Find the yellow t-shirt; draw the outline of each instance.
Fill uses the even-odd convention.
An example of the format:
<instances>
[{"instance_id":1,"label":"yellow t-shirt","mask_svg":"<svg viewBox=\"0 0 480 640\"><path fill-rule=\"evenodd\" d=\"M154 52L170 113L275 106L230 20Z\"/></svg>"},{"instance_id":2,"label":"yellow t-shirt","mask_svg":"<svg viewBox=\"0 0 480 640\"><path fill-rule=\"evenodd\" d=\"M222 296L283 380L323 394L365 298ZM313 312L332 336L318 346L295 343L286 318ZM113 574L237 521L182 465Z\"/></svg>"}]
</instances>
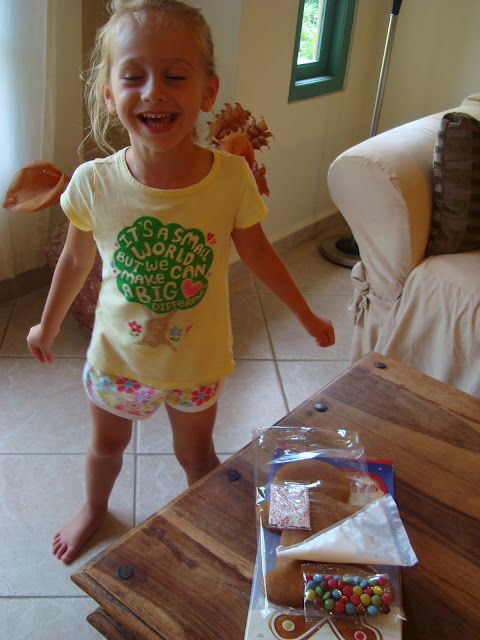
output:
<instances>
[{"instance_id":1,"label":"yellow t-shirt","mask_svg":"<svg viewBox=\"0 0 480 640\"><path fill-rule=\"evenodd\" d=\"M87 357L94 366L107 373L129 377L151 386L163 388L180 388L221 378L230 373L234 366L228 295L228 268L232 228L247 228L259 222L266 214L266 208L258 193L253 176L244 158L215 151L213 165L207 176L197 184L181 189L161 190L148 187L135 180L126 165L124 149L109 157L85 163L77 169L61 198L62 208L73 224L83 231L92 231L103 261L102 282L96 311L94 327Z\"/></svg>"}]
</instances>

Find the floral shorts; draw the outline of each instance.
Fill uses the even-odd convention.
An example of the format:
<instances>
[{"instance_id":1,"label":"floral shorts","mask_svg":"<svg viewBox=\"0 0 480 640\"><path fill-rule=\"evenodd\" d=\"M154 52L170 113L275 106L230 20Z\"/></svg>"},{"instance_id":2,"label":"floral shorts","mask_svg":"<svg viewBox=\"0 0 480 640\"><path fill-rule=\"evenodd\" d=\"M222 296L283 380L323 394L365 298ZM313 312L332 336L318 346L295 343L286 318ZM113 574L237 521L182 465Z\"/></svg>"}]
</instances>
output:
<instances>
[{"instance_id":1,"label":"floral shorts","mask_svg":"<svg viewBox=\"0 0 480 640\"><path fill-rule=\"evenodd\" d=\"M161 404L165 403L181 411L194 413L202 411L210 407L217 401L223 386L223 379L210 383L203 384L195 388L179 389L158 389L128 378L105 373L97 369L87 361L83 371L83 382L88 398L96 405L112 414L134 420L146 419L155 413Z\"/></svg>"}]
</instances>

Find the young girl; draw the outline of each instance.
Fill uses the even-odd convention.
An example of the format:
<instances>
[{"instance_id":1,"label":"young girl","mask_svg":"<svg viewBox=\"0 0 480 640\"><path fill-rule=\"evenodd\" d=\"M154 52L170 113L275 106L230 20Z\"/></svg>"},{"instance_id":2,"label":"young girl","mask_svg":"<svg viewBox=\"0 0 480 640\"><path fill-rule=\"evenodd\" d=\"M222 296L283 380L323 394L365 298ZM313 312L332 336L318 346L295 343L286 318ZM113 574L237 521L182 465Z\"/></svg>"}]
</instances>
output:
<instances>
[{"instance_id":1,"label":"young girl","mask_svg":"<svg viewBox=\"0 0 480 640\"><path fill-rule=\"evenodd\" d=\"M112 0L110 19L97 35L88 100L94 139L105 150L105 135L111 124L118 120L129 134L130 146L106 158L85 163L76 170L60 202L70 221L68 236L55 272L40 324L31 328L27 340L30 351L41 362L52 362L51 346L66 314L91 269L97 247L103 260L103 280L83 378L91 414L92 430L86 458L86 501L79 513L54 536L53 553L65 563L71 562L105 516L111 492L122 465L123 453L130 440L133 420L146 418L165 402L173 433L174 451L191 484L219 465L212 438L217 402L225 376L233 370L227 277L231 238L243 262L287 305L307 332L324 348L335 343L332 322L313 314L259 225L266 212L245 159L197 145L194 128L200 111L211 111L220 85L215 71L211 33L199 11L176 0Z\"/></svg>"}]
</instances>

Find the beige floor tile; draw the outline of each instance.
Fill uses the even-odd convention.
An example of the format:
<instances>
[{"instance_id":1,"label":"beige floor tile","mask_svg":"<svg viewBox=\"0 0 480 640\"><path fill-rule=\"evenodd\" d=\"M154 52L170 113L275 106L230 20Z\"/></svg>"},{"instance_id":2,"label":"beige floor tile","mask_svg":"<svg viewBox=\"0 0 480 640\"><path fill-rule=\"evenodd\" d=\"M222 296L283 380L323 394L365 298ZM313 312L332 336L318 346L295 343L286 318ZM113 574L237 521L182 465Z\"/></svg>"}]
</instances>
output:
<instances>
[{"instance_id":1,"label":"beige floor tile","mask_svg":"<svg viewBox=\"0 0 480 640\"><path fill-rule=\"evenodd\" d=\"M79 595L79 590L69 578L72 572L128 530L133 524L133 456L125 456L124 465L111 497L111 513L102 527L87 544L83 553L70 565L65 565L52 554L51 546L54 533L74 515L84 500L83 456L52 455L48 456L11 455L0 457L0 521L2 525L2 544L0 548L0 582L3 596L56 596Z\"/></svg>"},{"instance_id":2,"label":"beige floor tile","mask_svg":"<svg viewBox=\"0 0 480 640\"><path fill-rule=\"evenodd\" d=\"M48 290L43 289L17 299L10 323L0 352L0 356L27 356L32 357L27 346L26 339L29 328L39 322ZM54 357L84 357L90 340L90 335L75 319L69 312L62 325L61 331L55 340L53 347Z\"/></svg>"},{"instance_id":3,"label":"beige floor tile","mask_svg":"<svg viewBox=\"0 0 480 640\"><path fill-rule=\"evenodd\" d=\"M288 404L290 411L321 389L349 367L349 361L337 360L339 361L280 361L278 365Z\"/></svg>"},{"instance_id":4,"label":"beige floor tile","mask_svg":"<svg viewBox=\"0 0 480 640\"><path fill-rule=\"evenodd\" d=\"M2 358L0 367L0 451L6 453L81 453L85 451L89 435L89 419L86 401L81 381L81 375L84 362L82 359L55 359L51 365L42 365L32 358Z\"/></svg>"},{"instance_id":5,"label":"beige floor tile","mask_svg":"<svg viewBox=\"0 0 480 640\"><path fill-rule=\"evenodd\" d=\"M0 365L0 453L84 453L88 444L90 431L90 420L86 399L81 380L84 360L79 358L56 358L51 365L42 365L32 358L3 358ZM132 452L132 442L126 452Z\"/></svg>"},{"instance_id":6,"label":"beige floor tile","mask_svg":"<svg viewBox=\"0 0 480 640\"><path fill-rule=\"evenodd\" d=\"M62 598L6 598L0 600L0 619L6 631L1 636L6 640L59 640L65 638L73 638L77 640L100 640L100 634L84 619L99 606L94 600L88 597L64 597Z\"/></svg>"},{"instance_id":7,"label":"beige floor tile","mask_svg":"<svg viewBox=\"0 0 480 640\"><path fill-rule=\"evenodd\" d=\"M137 463L137 482L135 520L138 525L188 488L185 474L174 455L139 455ZM220 460L222 463L230 456L224 455L219 455Z\"/></svg>"},{"instance_id":8,"label":"beige floor tile","mask_svg":"<svg viewBox=\"0 0 480 640\"><path fill-rule=\"evenodd\" d=\"M231 293L248 292L255 292L254 277L250 274L246 275L229 281L229 289Z\"/></svg>"},{"instance_id":9,"label":"beige floor tile","mask_svg":"<svg viewBox=\"0 0 480 640\"><path fill-rule=\"evenodd\" d=\"M319 251L320 241L312 241L294 249L285 254L282 258L290 274L303 294L337 293L351 296L353 292L353 287L351 279L351 269L337 265L323 258ZM264 293L268 291L266 287L257 281L256 286L258 291Z\"/></svg>"},{"instance_id":10,"label":"beige floor tile","mask_svg":"<svg viewBox=\"0 0 480 640\"><path fill-rule=\"evenodd\" d=\"M223 393L220 401L214 438L217 451L223 453L234 453L250 442L252 431L257 428L270 425L282 418L287 411L282 391L273 362L269 361L238 361L233 374L226 379Z\"/></svg>"},{"instance_id":11,"label":"beige floor tile","mask_svg":"<svg viewBox=\"0 0 480 640\"><path fill-rule=\"evenodd\" d=\"M258 427L272 424L283 416L287 412L280 385L277 378L274 364L270 361L238 360L232 374L226 378L225 385L220 398L214 436L216 450L220 453L234 453L250 441L252 430ZM173 453L170 425L165 411L162 407L153 417L138 424L137 453Z\"/></svg>"},{"instance_id":12,"label":"beige floor tile","mask_svg":"<svg viewBox=\"0 0 480 640\"><path fill-rule=\"evenodd\" d=\"M236 359L261 359L272 358L272 352L261 308L256 294L252 293L236 293L230 295L230 303L232 327L234 351L234 355Z\"/></svg>"},{"instance_id":13,"label":"beige floor tile","mask_svg":"<svg viewBox=\"0 0 480 640\"><path fill-rule=\"evenodd\" d=\"M313 311L317 314L328 318L333 322L337 342L333 346L324 349L316 346L314 339L309 336L298 323L295 318L273 294L260 294L260 300L264 311L270 337L276 358L281 359L304 360L342 360L349 359L353 329L353 322L350 312L347 307L350 299L348 296L323 294L324 295L305 295L305 299Z\"/></svg>"},{"instance_id":14,"label":"beige floor tile","mask_svg":"<svg viewBox=\"0 0 480 640\"><path fill-rule=\"evenodd\" d=\"M169 502L175 497L188 488L185 473L178 463L174 455L139 455L137 459L137 481L135 519L137 525Z\"/></svg>"}]
</instances>

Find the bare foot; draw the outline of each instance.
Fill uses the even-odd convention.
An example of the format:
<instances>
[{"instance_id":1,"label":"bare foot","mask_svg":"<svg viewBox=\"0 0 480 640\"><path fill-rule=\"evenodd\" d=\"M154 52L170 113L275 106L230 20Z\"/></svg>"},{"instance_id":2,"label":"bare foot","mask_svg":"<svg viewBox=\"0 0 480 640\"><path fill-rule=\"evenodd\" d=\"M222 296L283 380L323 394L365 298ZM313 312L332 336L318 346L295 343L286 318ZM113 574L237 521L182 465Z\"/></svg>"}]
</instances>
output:
<instances>
[{"instance_id":1,"label":"bare foot","mask_svg":"<svg viewBox=\"0 0 480 640\"><path fill-rule=\"evenodd\" d=\"M105 517L106 511L96 512L92 512L88 506L84 505L77 515L73 518L55 534L52 547L53 554L59 559L68 565L76 557L81 548L99 527Z\"/></svg>"}]
</instances>

